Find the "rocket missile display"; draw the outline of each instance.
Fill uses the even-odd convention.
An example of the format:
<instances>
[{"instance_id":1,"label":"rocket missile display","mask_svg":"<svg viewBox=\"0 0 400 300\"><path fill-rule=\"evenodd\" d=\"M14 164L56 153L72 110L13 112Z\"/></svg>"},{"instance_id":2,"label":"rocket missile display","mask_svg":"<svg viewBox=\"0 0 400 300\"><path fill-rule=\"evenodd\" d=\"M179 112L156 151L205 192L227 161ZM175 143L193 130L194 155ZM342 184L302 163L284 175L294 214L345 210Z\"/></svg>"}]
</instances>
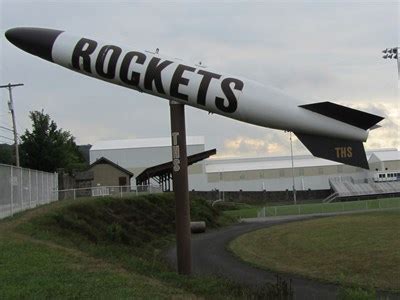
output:
<instances>
[{"instance_id":1,"label":"rocket missile display","mask_svg":"<svg viewBox=\"0 0 400 300\"><path fill-rule=\"evenodd\" d=\"M198 65L193 65L155 53L120 46L85 37L74 36L59 30L39 28L12 28L5 33L6 38L16 46L29 53L77 72L141 92L160 97L248 123L265 127L293 132L310 151L315 156L362 168L369 169L363 144L367 139L370 129L376 128L382 117L357 110L326 101L315 103L310 103L285 94L277 89L239 76L233 76L210 70Z\"/></svg>"}]
</instances>

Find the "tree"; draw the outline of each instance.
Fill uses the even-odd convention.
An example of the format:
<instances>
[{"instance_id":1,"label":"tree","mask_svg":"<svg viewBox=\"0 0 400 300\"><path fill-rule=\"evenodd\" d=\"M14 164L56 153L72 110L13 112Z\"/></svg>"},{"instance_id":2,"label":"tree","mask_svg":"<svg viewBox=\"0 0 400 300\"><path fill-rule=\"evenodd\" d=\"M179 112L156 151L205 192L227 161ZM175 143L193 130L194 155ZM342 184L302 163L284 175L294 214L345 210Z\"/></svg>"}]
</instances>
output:
<instances>
[{"instance_id":1,"label":"tree","mask_svg":"<svg viewBox=\"0 0 400 300\"><path fill-rule=\"evenodd\" d=\"M2 164L6 164L10 165L14 164L14 160L13 147L12 145L4 144L0 144L0 163Z\"/></svg>"},{"instance_id":2,"label":"tree","mask_svg":"<svg viewBox=\"0 0 400 300\"><path fill-rule=\"evenodd\" d=\"M75 168L81 168L84 164L84 160L75 143L74 138L69 132L58 129L56 124L47 113L46 115L42 110L41 112L37 111L30 112L30 118L32 121L32 132L26 131L21 137L21 159L23 166L30 168L49 172L53 172L60 168L71 170Z\"/></svg>"}]
</instances>

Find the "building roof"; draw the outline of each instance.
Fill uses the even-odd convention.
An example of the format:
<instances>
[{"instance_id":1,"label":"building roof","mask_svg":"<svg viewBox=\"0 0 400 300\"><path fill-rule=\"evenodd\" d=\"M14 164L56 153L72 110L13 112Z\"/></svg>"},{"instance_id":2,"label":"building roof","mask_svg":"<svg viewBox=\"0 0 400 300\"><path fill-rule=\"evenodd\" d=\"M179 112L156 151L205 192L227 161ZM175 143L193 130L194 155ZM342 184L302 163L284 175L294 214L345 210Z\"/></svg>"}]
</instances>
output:
<instances>
[{"instance_id":1,"label":"building roof","mask_svg":"<svg viewBox=\"0 0 400 300\"><path fill-rule=\"evenodd\" d=\"M393 161L400 160L400 151L394 150L396 151L388 151L374 152L373 155L381 161Z\"/></svg>"},{"instance_id":2,"label":"building roof","mask_svg":"<svg viewBox=\"0 0 400 300\"><path fill-rule=\"evenodd\" d=\"M154 166L146 169L140 174L136 177L136 181L137 185L140 185L147 180L153 177L160 176L167 174L172 174L173 163L174 162L170 161L165 163ZM216 149L212 149L206 151L194 154L187 157L188 162L188 166L205 159L211 156L216 154Z\"/></svg>"},{"instance_id":3,"label":"building roof","mask_svg":"<svg viewBox=\"0 0 400 300\"><path fill-rule=\"evenodd\" d=\"M98 141L93 144L90 151L103 150L126 149L144 148L167 147L171 147L171 137L165 137L163 138L151 138L135 139L113 140ZM187 136L186 140L188 145L204 145L204 136Z\"/></svg>"},{"instance_id":4,"label":"building roof","mask_svg":"<svg viewBox=\"0 0 400 300\"><path fill-rule=\"evenodd\" d=\"M116 168L125 173L131 177L133 177L134 174L122 167L108 159L104 157L101 157L91 164L88 168L88 170L92 168L94 166L98 164L108 164Z\"/></svg>"},{"instance_id":5,"label":"building roof","mask_svg":"<svg viewBox=\"0 0 400 300\"><path fill-rule=\"evenodd\" d=\"M292 167L291 163L291 159L287 159L284 156L282 160L275 159L273 160L259 160L251 162L251 161L240 162L220 163L213 164L212 162L206 165L206 171L207 173L243 171L258 170L283 169ZM305 167L315 167L336 165L340 165L340 163L319 158L298 158L294 156L294 168Z\"/></svg>"},{"instance_id":6,"label":"building roof","mask_svg":"<svg viewBox=\"0 0 400 300\"><path fill-rule=\"evenodd\" d=\"M213 159L207 160L206 169L206 173L232 172L243 171L260 170L283 169L292 167L291 156L276 156L274 157L263 157L218 159ZM315 157L311 155L301 155L293 157L294 163L294 168L315 167L322 167L327 166L342 165L341 163ZM367 151L367 159L369 160L373 154L383 161L394 160L400 160L400 152L396 149L382 149L380 150Z\"/></svg>"}]
</instances>

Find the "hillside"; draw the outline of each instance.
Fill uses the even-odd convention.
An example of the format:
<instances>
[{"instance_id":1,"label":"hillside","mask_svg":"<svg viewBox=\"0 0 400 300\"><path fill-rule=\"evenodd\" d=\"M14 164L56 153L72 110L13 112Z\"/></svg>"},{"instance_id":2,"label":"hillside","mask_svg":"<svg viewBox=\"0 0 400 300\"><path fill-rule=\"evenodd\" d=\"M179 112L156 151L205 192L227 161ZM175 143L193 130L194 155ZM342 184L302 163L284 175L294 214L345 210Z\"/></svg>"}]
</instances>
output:
<instances>
[{"instance_id":1,"label":"hillside","mask_svg":"<svg viewBox=\"0 0 400 300\"><path fill-rule=\"evenodd\" d=\"M179 276L162 260L162 251L174 241L174 203L172 194L161 194L119 199L113 198L86 199L75 201L62 201L31 210L0 222L0 299L26 298L169 298L173 295L180 297L209 296L218 294L222 297L234 297L243 292L240 288L221 279ZM192 220L206 220L208 228L219 227L220 213L205 202L199 199L192 199Z\"/></svg>"}]
</instances>

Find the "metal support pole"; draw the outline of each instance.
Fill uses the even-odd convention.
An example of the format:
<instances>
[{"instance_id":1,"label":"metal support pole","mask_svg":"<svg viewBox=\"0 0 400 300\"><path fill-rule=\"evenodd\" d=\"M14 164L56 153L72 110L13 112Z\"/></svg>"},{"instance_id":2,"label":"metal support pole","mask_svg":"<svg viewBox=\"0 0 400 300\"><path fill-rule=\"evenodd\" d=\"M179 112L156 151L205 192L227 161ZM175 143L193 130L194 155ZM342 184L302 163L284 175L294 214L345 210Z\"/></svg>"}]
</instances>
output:
<instances>
[{"instance_id":1,"label":"metal support pole","mask_svg":"<svg viewBox=\"0 0 400 300\"><path fill-rule=\"evenodd\" d=\"M297 203L296 194L295 184L294 171L293 151L292 142L292 134L293 133L289 132L290 138L290 142L291 156L292 174L292 180L293 196L294 204L296 204Z\"/></svg>"},{"instance_id":2,"label":"metal support pole","mask_svg":"<svg viewBox=\"0 0 400 300\"><path fill-rule=\"evenodd\" d=\"M42 198L41 202L43 205L44 201L44 185L43 174L45 173L41 172L41 200Z\"/></svg>"},{"instance_id":3,"label":"metal support pole","mask_svg":"<svg viewBox=\"0 0 400 300\"><path fill-rule=\"evenodd\" d=\"M18 143L17 134L16 124L15 117L14 107L12 95L12 87L21 86L23 86L23 84L13 84L9 83L8 85L4 85L0 86L0 88L8 88L9 94L9 100L8 104L10 112L11 112L13 125L14 141L15 145L16 165L18 167L20 166L19 153Z\"/></svg>"},{"instance_id":4,"label":"metal support pole","mask_svg":"<svg viewBox=\"0 0 400 300\"><path fill-rule=\"evenodd\" d=\"M46 174L46 189L47 199L47 203L50 203L50 197L49 182L49 176L50 175Z\"/></svg>"},{"instance_id":5,"label":"metal support pole","mask_svg":"<svg viewBox=\"0 0 400 300\"><path fill-rule=\"evenodd\" d=\"M191 275L191 241L190 218L190 208L188 188L187 154L186 143L185 116L184 105L170 100L171 138L172 136L172 152L173 168L172 172L173 182L173 189L175 194L176 208L176 228L177 250L177 254L178 270L179 274L187 275Z\"/></svg>"},{"instance_id":6,"label":"metal support pole","mask_svg":"<svg viewBox=\"0 0 400 300\"><path fill-rule=\"evenodd\" d=\"M39 188L38 175L38 171L35 171L36 175L36 193L37 199L36 197L35 208L39 203Z\"/></svg>"},{"instance_id":7,"label":"metal support pole","mask_svg":"<svg viewBox=\"0 0 400 300\"><path fill-rule=\"evenodd\" d=\"M24 183L23 180L23 170L21 167L20 172L21 178L20 182L21 188L20 187L21 197L21 210L23 210L24 202L23 184Z\"/></svg>"},{"instance_id":8,"label":"metal support pole","mask_svg":"<svg viewBox=\"0 0 400 300\"><path fill-rule=\"evenodd\" d=\"M31 206L32 200L32 190L31 175L31 169L28 169L29 175L29 208L32 208L32 204Z\"/></svg>"},{"instance_id":9,"label":"metal support pole","mask_svg":"<svg viewBox=\"0 0 400 300\"><path fill-rule=\"evenodd\" d=\"M13 188L14 184L13 171L13 166L10 166L10 186L11 188L10 193L11 191L10 196L10 206L11 216L13 216L13 201L14 193Z\"/></svg>"},{"instance_id":10,"label":"metal support pole","mask_svg":"<svg viewBox=\"0 0 400 300\"><path fill-rule=\"evenodd\" d=\"M397 59L398 75L398 80L400 80L400 47L397 47Z\"/></svg>"}]
</instances>

